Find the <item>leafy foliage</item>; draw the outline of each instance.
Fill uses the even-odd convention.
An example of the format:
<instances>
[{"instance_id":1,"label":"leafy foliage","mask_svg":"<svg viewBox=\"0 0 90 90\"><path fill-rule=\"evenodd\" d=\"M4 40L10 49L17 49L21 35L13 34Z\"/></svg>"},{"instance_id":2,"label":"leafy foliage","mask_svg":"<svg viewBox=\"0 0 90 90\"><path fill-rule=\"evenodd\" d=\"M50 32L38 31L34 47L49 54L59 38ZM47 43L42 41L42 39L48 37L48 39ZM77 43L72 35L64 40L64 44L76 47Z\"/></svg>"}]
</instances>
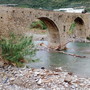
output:
<instances>
[{"instance_id":1,"label":"leafy foliage","mask_svg":"<svg viewBox=\"0 0 90 90\"><path fill-rule=\"evenodd\" d=\"M71 34L72 34L76 25L76 23L74 21L71 25L68 33Z\"/></svg>"},{"instance_id":2,"label":"leafy foliage","mask_svg":"<svg viewBox=\"0 0 90 90\"><path fill-rule=\"evenodd\" d=\"M32 39L32 35L31 37L21 36L22 35L19 36L12 34L11 33L9 38L2 37L0 41L0 45L1 51L2 49L1 55L3 59L8 61L12 63L14 63L18 66L24 65L22 64L25 62L25 58L23 58L27 55L31 55L29 56L31 57L35 55L35 50L34 45Z\"/></svg>"},{"instance_id":3,"label":"leafy foliage","mask_svg":"<svg viewBox=\"0 0 90 90\"><path fill-rule=\"evenodd\" d=\"M90 10L89 7L90 9L90 0L0 0L0 4L18 4L19 7L25 7L34 8L38 8L42 7L40 8L51 10L60 8L65 7L77 7L84 6L88 9L86 10Z\"/></svg>"},{"instance_id":4,"label":"leafy foliage","mask_svg":"<svg viewBox=\"0 0 90 90\"><path fill-rule=\"evenodd\" d=\"M44 22L40 21L42 20L38 20L33 22L32 21L31 28L36 28L43 29L47 29L47 27Z\"/></svg>"}]
</instances>

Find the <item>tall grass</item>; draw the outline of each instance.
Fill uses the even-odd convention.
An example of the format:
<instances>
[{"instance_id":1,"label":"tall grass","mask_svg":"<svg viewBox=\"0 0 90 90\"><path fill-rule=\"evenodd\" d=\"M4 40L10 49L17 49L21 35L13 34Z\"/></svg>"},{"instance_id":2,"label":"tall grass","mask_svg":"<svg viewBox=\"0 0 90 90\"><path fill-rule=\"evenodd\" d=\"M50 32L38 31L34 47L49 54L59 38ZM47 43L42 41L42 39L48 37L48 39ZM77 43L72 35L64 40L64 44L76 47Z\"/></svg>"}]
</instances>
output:
<instances>
[{"instance_id":1,"label":"tall grass","mask_svg":"<svg viewBox=\"0 0 90 90\"><path fill-rule=\"evenodd\" d=\"M9 38L2 37L0 41L0 47L2 52L1 53L1 57L5 60L6 60L11 63L13 63L17 66L22 66L24 64L25 60L25 58L23 58L27 55L31 55L29 56L32 57L35 55L35 51L36 51L34 47L33 41L32 40L32 36L28 37L20 35L21 36L18 36L14 34L10 34Z\"/></svg>"}]
</instances>

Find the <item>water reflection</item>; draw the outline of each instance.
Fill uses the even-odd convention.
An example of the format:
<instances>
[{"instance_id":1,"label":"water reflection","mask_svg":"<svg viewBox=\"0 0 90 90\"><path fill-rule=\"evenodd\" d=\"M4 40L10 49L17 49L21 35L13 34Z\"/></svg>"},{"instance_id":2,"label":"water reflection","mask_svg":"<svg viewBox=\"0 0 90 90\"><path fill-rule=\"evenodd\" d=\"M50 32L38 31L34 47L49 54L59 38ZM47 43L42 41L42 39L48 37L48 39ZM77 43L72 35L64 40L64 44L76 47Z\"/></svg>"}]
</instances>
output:
<instances>
[{"instance_id":1,"label":"water reflection","mask_svg":"<svg viewBox=\"0 0 90 90\"><path fill-rule=\"evenodd\" d=\"M65 52L69 53L73 53L74 54L87 56L87 58L82 58L74 57L72 56L59 53L46 51L41 51L43 50L37 51L37 52L35 57L40 59L40 60L39 62L31 63L29 65L30 67L39 68L44 67L48 69L52 69L56 67L63 67L63 69L68 71L71 72L75 73L76 74L86 76L90 76L90 69L89 71L90 67L90 43L76 43L72 42L67 45L68 50Z\"/></svg>"}]
</instances>

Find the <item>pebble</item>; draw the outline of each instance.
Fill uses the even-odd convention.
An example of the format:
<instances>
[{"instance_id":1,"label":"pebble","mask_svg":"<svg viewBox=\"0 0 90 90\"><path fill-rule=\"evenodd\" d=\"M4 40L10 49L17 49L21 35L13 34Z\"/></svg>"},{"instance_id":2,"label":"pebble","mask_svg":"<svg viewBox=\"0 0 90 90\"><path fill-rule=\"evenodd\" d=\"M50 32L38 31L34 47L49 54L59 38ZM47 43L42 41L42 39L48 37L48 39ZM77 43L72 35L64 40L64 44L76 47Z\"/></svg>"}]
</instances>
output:
<instances>
[{"instance_id":1,"label":"pebble","mask_svg":"<svg viewBox=\"0 0 90 90\"><path fill-rule=\"evenodd\" d=\"M23 67L25 68L19 68L8 66L10 67L0 68L0 90L83 90L84 87L85 89L86 90L90 90L90 78L84 78L78 77L77 75L73 75L70 71L70 73L62 70L61 68L57 68L56 70L52 71L53 70L41 69L27 68Z\"/></svg>"},{"instance_id":2,"label":"pebble","mask_svg":"<svg viewBox=\"0 0 90 90\"><path fill-rule=\"evenodd\" d=\"M73 89L75 89L75 86L73 85L70 87Z\"/></svg>"},{"instance_id":3,"label":"pebble","mask_svg":"<svg viewBox=\"0 0 90 90\"><path fill-rule=\"evenodd\" d=\"M42 83L42 79L40 78L37 82L37 84L41 85L40 84Z\"/></svg>"},{"instance_id":4,"label":"pebble","mask_svg":"<svg viewBox=\"0 0 90 90\"><path fill-rule=\"evenodd\" d=\"M39 75L41 73L39 72L34 72L34 75L35 77Z\"/></svg>"},{"instance_id":5,"label":"pebble","mask_svg":"<svg viewBox=\"0 0 90 90\"><path fill-rule=\"evenodd\" d=\"M11 77L10 80L11 81L15 80L15 78Z\"/></svg>"}]
</instances>

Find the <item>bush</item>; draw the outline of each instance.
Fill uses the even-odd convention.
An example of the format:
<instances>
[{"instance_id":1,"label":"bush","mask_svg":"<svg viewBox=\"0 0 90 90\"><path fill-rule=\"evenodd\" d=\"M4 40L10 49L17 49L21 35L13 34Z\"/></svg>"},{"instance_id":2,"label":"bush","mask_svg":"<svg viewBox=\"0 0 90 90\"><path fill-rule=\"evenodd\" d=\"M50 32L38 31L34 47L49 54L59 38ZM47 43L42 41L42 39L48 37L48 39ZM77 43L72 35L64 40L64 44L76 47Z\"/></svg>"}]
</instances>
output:
<instances>
[{"instance_id":1,"label":"bush","mask_svg":"<svg viewBox=\"0 0 90 90\"><path fill-rule=\"evenodd\" d=\"M47 29L47 27L44 22L43 22L40 20L32 22L31 27L32 28L36 28L43 29Z\"/></svg>"},{"instance_id":2,"label":"bush","mask_svg":"<svg viewBox=\"0 0 90 90\"><path fill-rule=\"evenodd\" d=\"M1 53L1 58L2 56L3 60L7 60L9 63L13 63L17 66L22 66L25 62L25 58L23 58L27 55L31 55L29 56L32 57L35 55L35 51L36 51L34 47L34 45L32 39L32 35L31 37L21 36L22 35L19 36L14 34L10 34L9 38L2 37L0 41L0 47L2 52Z\"/></svg>"},{"instance_id":3,"label":"bush","mask_svg":"<svg viewBox=\"0 0 90 90\"><path fill-rule=\"evenodd\" d=\"M76 26L76 24L77 23L73 22L70 27L68 34L72 34Z\"/></svg>"}]
</instances>

